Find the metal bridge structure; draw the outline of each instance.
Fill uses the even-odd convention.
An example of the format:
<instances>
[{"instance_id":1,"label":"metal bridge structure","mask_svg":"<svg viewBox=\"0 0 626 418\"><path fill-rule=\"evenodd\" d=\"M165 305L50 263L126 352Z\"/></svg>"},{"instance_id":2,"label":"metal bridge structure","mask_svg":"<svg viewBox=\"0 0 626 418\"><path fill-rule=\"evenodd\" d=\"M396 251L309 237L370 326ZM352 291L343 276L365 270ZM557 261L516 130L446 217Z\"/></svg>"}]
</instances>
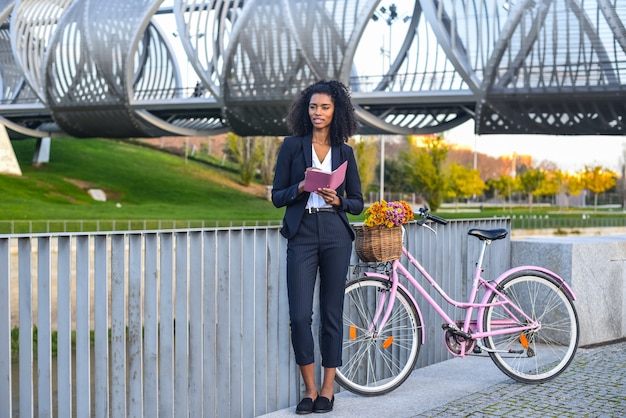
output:
<instances>
[{"instance_id":1,"label":"metal bridge structure","mask_svg":"<svg viewBox=\"0 0 626 418\"><path fill-rule=\"evenodd\" d=\"M305 86L319 79L338 79L350 87L362 134L425 134L443 132L473 119L476 134L623 135L626 127L626 0L419 0L413 1L333 0L0 0L0 131L3 126L11 139L60 136L116 138L209 135L230 131L242 136L288 134L283 120L291 102Z\"/></svg>"}]
</instances>

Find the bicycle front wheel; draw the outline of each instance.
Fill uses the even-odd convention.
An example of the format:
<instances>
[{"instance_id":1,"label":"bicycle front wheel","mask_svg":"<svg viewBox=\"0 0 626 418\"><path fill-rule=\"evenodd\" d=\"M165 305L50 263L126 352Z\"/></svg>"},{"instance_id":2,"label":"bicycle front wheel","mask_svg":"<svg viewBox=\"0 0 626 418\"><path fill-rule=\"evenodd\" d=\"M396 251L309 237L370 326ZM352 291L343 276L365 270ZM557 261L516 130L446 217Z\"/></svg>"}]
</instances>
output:
<instances>
[{"instance_id":1,"label":"bicycle front wheel","mask_svg":"<svg viewBox=\"0 0 626 418\"><path fill-rule=\"evenodd\" d=\"M492 350L489 354L499 369L514 380L525 383L540 383L556 377L566 369L572 361L578 345L579 329L578 318L574 305L557 280L539 271L525 270L514 274L502 280L499 286L503 294L514 304L520 308L533 320L540 324L539 329L522 332L506 333L485 338L486 346ZM483 317L483 326L485 331L503 331L507 328L529 325L509 304L488 307ZM496 303L502 300L500 296L494 293L488 303Z\"/></svg>"},{"instance_id":2,"label":"bicycle front wheel","mask_svg":"<svg viewBox=\"0 0 626 418\"><path fill-rule=\"evenodd\" d=\"M360 278L346 284L343 317L343 365L336 370L336 380L341 386L354 393L366 396L382 395L395 389L407 379L415 365L421 344L421 329L422 325L415 306L404 290L397 289L392 311L387 322L381 330L379 325L390 301L390 293L391 283L387 280L372 278Z\"/></svg>"}]
</instances>

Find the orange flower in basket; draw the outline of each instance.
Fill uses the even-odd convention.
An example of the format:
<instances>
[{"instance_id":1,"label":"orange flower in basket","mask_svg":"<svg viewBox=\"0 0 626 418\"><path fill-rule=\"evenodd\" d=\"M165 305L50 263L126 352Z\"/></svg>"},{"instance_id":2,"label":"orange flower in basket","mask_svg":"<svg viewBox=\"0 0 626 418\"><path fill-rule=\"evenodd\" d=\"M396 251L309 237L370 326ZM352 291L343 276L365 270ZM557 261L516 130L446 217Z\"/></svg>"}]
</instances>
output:
<instances>
[{"instance_id":1,"label":"orange flower in basket","mask_svg":"<svg viewBox=\"0 0 626 418\"><path fill-rule=\"evenodd\" d=\"M414 219L414 213L410 205L403 200L399 201L386 202L384 199L373 203L365 212L366 217L364 221L364 225L370 227L391 228L399 226L408 222Z\"/></svg>"}]
</instances>

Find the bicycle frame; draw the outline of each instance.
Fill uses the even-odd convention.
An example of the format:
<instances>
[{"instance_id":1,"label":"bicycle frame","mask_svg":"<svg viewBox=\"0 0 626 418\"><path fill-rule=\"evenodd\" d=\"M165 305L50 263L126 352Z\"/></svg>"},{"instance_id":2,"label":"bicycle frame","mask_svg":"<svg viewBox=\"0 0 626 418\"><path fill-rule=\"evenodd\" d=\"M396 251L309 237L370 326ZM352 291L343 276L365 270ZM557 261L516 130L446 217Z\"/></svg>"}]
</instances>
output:
<instances>
[{"instance_id":1,"label":"bicycle frame","mask_svg":"<svg viewBox=\"0 0 626 418\"><path fill-rule=\"evenodd\" d=\"M417 310L421 323L424 323L421 311L415 299L405 286L399 282L398 272L407 278L409 282L436 311L449 327L461 332L470 339L476 339L503 334L518 333L540 328L540 324L535 321L498 289L498 283L505 278L517 272L530 269L542 272L549 275L558 281L572 300L576 299L572 290L562 278L555 273L542 267L532 266L521 266L507 270L491 283L481 276L483 261L487 245L491 244L491 240L483 240L479 257L474 273L469 302L460 302L450 297L438 284L427 271L403 245L402 251L409 261L440 295L450 305L466 310L462 328L458 328L454 319L449 317L437 302L405 267L398 260L394 260L391 265L391 271L389 275L375 272L364 272L365 276L378 278L390 281L391 285L389 300L384 313L382 312L384 303L378 303L378 309L370 326L370 332L383 314L382 318L378 328L383 329L392 311L398 287L405 291L410 298ZM505 307L510 319L500 321L501 328L489 331L484 331L482 322L477 319L482 318L484 310L489 307L498 305ZM486 290L481 302L477 303L476 298L481 287ZM498 296L498 302L488 303L489 297L495 292ZM425 333L422 326L422 344L425 344ZM472 314L477 310L476 320L472 320ZM526 322L527 326L511 326ZM459 350L462 358L465 354L465 350ZM382 293L381 298L385 297Z\"/></svg>"}]
</instances>

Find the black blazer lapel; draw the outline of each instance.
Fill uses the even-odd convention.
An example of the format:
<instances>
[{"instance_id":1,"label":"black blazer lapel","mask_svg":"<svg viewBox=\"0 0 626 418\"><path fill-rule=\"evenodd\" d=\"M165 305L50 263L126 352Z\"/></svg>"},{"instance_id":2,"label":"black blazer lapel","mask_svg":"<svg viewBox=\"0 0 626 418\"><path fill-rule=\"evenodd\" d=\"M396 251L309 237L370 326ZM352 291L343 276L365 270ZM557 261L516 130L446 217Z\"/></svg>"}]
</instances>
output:
<instances>
[{"instance_id":1,"label":"black blazer lapel","mask_svg":"<svg viewBox=\"0 0 626 418\"><path fill-rule=\"evenodd\" d=\"M311 134L304 136L302 140L303 152L306 164L306 167L312 167L312 134Z\"/></svg>"},{"instance_id":2,"label":"black blazer lapel","mask_svg":"<svg viewBox=\"0 0 626 418\"><path fill-rule=\"evenodd\" d=\"M332 146L332 158L331 162L332 170L334 170L338 168L345 160L345 158L343 154L343 148L341 144L340 145L336 145Z\"/></svg>"}]
</instances>

